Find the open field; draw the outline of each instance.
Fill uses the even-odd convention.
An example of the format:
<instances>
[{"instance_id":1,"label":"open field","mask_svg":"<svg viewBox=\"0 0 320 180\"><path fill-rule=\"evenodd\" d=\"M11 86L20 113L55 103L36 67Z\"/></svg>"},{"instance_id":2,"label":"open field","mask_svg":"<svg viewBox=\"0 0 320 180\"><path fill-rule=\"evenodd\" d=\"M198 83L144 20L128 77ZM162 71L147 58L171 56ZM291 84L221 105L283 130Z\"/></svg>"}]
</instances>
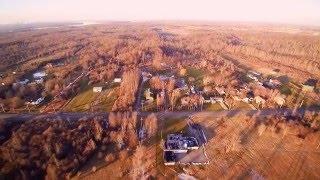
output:
<instances>
[{"instance_id":1,"label":"open field","mask_svg":"<svg viewBox=\"0 0 320 180\"><path fill-rule=\"evenodd\" d=\"M159 178L177 178L178 174L182 173L186 173L200 179L213 178L224 178L228 179L241 178L250 179L254 177L258 177L270 179L294 179L298 178L317 179L320 177L319 172L320 168L319 164L320 150L319 144L320 140L319 132L308 135L305 139L297 137L295 131L289 129L273 131L272 127L268 127L261 133L259 130L259 123L263 122L263 117L267 117L271 113L255 111L225 111L220 113L206 112L190 112L170 113L166 114L162 113L158 113L159 121L159 131L155 139L150 139L146 144L152 165L147 171ZM208 139L208 143L205 146L205 150L210 160L209 166L186 166L182 165L166 166L163 163L163 152L160 145L160 141L161 137L165 137L168 133L185 132L187 126L186 119L190 115L193 121L202 127ZM118 160L113 163L85 177L84 179L97 179L103 175L107 175L116 178L113 172L119 172L114 168L120 166L128 170L125 164L129 161L122 161ZM128 177L125 174L122 178Z\"/></svg>"},{"instance_id":2,"label":"open field","mask_svg":"<svg viewBox=\"0 0 320 180\"><path fill-rule=\"evenodd\" d=\"M62 111L71 112L77 112L90 111L94 109L96 111L107 111L107 112L111 111L113 104L117 97L116 88L118 86L102 86L104 87L102 92L95 93L92 89L93 86L88 86L90 87L86 87L84 91L78 94L71 100L65 105Z\"/></svg>"}]
</instances>

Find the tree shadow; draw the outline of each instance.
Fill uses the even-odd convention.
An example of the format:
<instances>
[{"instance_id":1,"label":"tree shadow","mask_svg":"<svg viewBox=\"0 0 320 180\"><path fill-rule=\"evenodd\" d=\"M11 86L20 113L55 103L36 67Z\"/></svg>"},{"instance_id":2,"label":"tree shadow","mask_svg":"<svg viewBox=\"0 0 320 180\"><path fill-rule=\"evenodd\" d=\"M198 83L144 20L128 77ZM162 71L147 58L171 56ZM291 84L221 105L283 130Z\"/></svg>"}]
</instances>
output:
<instances>
[{"instance_id":1,"label":"tree shadow","mask_svg":"<svg viewBox=\"0 0 320 180\"><path fill-rule=\"evenodd\" d=\"M231 118L235 116L240 112L242 111L239 110L232 110L228 112L226 116L227 118Z\"/></svg>"},{"instance_id":2,"label":"tree shadow","mask_svg":"<svg viewBox=\"0 0 320 180\"><path fill-rule=\"evenodd\" d=\"M288 84L290 81L289 77L286 75L281 75L283 76L279 76L277 79L283 84Z\"/></svg>"},{"instance_id":3,"label":"tree shadow","mask_svg":"<svg viewBox=\"0 0 320 180\"><path fill-rule=\"evenodd\" d=\"M216 136L216 133L215 128L211 127L209 127L205 128L205 127L197 123L195 123L189 128L192 128L194 133L190 133L198 139L199 146L200 146L207 143L209 141ZM208 133L209 132L211 133Z\"/></svg>"}]
</instances>

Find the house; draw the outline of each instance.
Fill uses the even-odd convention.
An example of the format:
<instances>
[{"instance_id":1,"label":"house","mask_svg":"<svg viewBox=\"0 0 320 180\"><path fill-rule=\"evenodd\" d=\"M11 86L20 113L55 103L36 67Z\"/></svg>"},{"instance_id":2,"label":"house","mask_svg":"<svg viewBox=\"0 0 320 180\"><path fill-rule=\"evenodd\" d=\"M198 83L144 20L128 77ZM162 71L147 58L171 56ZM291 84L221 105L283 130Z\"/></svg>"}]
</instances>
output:
<instances>
[{"instance_id":1,"label":"house","mask_svg":"<svg viewBox=\"0 0 320 180\"><path fill-rule=\"evenodd\" d=\"M208 96L209 95L204 95L203 98L204 99L204 103L209 103L214 104L215 102L214 97Z\"/></svg>"},{"instance_id":2,"label":"house","mask_svg":"<svg viewBox=\"0 0 320 180\"><path fill-rule=\"evenodd\" d=\"M48 75L45 73L47 72L41 71L39 72L37 72L33 74L33 77L36 79L43 78Z\"/></svg>"},{"instance_id":3,"label":"house","mask_svg":"<svg viewBox=\"0 0 320 180\"><path fill-rule=\"evenodd\" d=\"M306 92L310 92L314 91L315 88L318 81L319 80L313 79L309 79L303 84L302 85L302 90Z\"/></svg>"},{"instance_id":4,"label":"house","mask_svg":"<svg viewBox=\"0 0 320 180\"><path fill-rule=\"evenodd\" d=\"M218 87L215 88L215 89L218 93L220 95L225 95L225 93L224 88Z\"/></svg>"},{"instance_id":5,"label":"house","mask_svg":"<svg viewBox=\"0 0 320 180\"><path fill-rule=\"evenodd\" d=\"M25 102L27 103L25 104L38 105L43 102L45 98L43 97L38 98L36 101Z\"/></svg>"},{"instance_id":6,"label":"house","mask_svg":"<svg viewBox=\"0 0 320 180\"><path fill-rule=\"evenodd\" d=\"M184 90L188 89L188 87L185 81L185 79L181 78L176 82L176 87L181 89Z\"/></svg>"},{"instance_id":7,"label":"house","mask_svg":"<svg viewBox=\"0 0 320 180\"><path fill-rule=\"evenodd\" d=\"M165 81L169 79L169 77L164 75L159 75L159 78L161 81Z\"/></svg>"},{"instance_id":8,"label":"house","mask_svg":"<svg viewBox=\"0 0 320 180\"><path fill-rule=\"evenodd\" d=\"M98 93L98 92L102 92L102 89L104 88L100 87L93 87L93 92Z\"/></svg>"},{"instance_id":9,"label":"house","mask_svg":"<svg viewBox=\"0 0 320 180\"><path fill-rule=\"evenodd\" d=\"M245 94L247 95L242 99L240 100L243 102L248 103L254 101L254 95L253 91L249 91Z\"/></svg>"},{"instance_id":10,"label":"house","mask_svg":"<svg viewBox=\"0 0 320 180\"><path fill-rule=\"evenodd\" d=\"M179 72L180 76L185 76L187 73L187 69L183 68L181 68Z\"/></svg>"},{"instance_id":11,"label":"house","mask_svg":"<svg viewBox=\"0 0 320 180\"><path fill-rule=\"evenodd\" d=\"M165 151L164 154L164 163L166 166L175 165L178 160L176 159L178 159L176 154L174 152L170 151Z\"/></svg>"},{"instance_id":12,"label":"house","mask_svg":"<svg viewBox=\"0 0 320 180\"><path fill-rule=\"evenodd\" d=\"M215 97L212 99L216 102L223 102L223 98L221 97Z\"/></svg>"},{"instance_id":13,"label":"house","mask_svg":"<svg viewBox=\"0 0 320 180\"><path fill-rule=\"evenodd\" d=\"M254 100L257 104L261 105L265 104L266 100L259 96L255 96L254 99Z\"/></svg>"},{"instance_id":14,"label":"house","mask_svg":"<svg viewBox=\"0 0 320 180\"><path fill-rule=\"evenodd\" d=\"M261 76L261 73L251 70L250 69L249 73L255 76Z\"/></svg>"},{"instance_id":15,"label":"house","mask_svg":"<svg viewBox=\"0 0 320 180\"><path fill-rule=\"evenodd\" d=\"M194 150L199 148L199 145L197 139L193 137L188 137L184 136L181 134L169 134L165 143L164 151L170 151L178 153L185 153L189 150Z\"/></svg>"},{"instance_id":16,"label":"house","mask_svg":"<svg viewBox=\"0 0 320 180\"><path fill-rule=\"evenodd\" d=\"M274 79L269 79L269 80L264 82L263 85L264 86L271 89L274 89L280 86L281 84L282 83L278 80Z\"/></svg>"},{"instance_id":17,"label":"house","mask_svg":"<svg viewBox=\"0 0 320 180\"><path fill-rule=\"evenodd\" d=\"M196 164L199 165L203 164L207 164L209 162L206 160L203 161L203 159L208 159L207 158L206 154L202 154L202 151L199 151L200 145L195 137L188 136L184 136L181 134L169 134L164 144L164 151L163 156L165 165L173 165L177 164L188 165L192 165ZM197 151L199 152L195 153L200 156L195 159L191 158L191 159L187 158L190 153Z\"/></svg>"},{"instance_id":18,"label":"house","mask_svg":"<svg viewBox=\"0 0 320 180\"><path fill-rule=\"evenodd\" d=\"M195 88L192 84L192 86L190 88L191 93L194 94L196 93Z\"/></svg>"},{"instance_id":19,"label":"house","mask_svg":"<svg viewBox=\"0 0 320 180\"><path fill-rule=\"evenodd\" d=\"M240 101L247 103L251 102L249 101L253 99L250 99L246 97L247 98L244 98Z\"/></svg>"},{"instance_id":20,"label":"house","mask_svg":"<svg viewBox=\"0 0 320 180\"><path fill-rule=\"evenodd\" d=\"M284 105L285 101L285 95L277 95L277 96L273 98L275 99L273 99L275 103L279 105L281 107Z\"/></svg>"},{"instance_id":21,"label":"house","mask_svg":"<svg viewBox=\"0 0 320 180\"><path fill-rule=\"evenodd\" d=\"M281 84L281 82L279 80L275 79L269 79L269 82L275 86L280 86Z\"/></svg>"},{"instance_id":22,"label":"house","mask_svg":"<svg viewBox=\"0 0 320 180\"><path fill-rule=\"evenodd\" d=\"M316 87L312 86L303 84L302 87L302 91L306 92L310 92L314 91L314 88Z\"/></svg>"},{"instance_id":23,"label":"house","mask_svg":"<svg viewBox=\"0 0 320 180\"><path fill-rule=\"evenodd\" d=\"M38 84L42 84L44 82L43 78L39 78L41 79L37 79L34 81Z\"/></svg>"},{"instance_id":24,"label":"house","mask_svg":"<svg viewBox=\"0 0 320 180\"><path fill-rule=\"evenodd\" d=\"M263 83L259 81L256 81L256 84L260 85L258 86L263 86Z\"/></svg>"},{"instance_id":25,"label":"house","mask_svg":"<svg viewBox=\"0 0 320 180\"><path fill-rule=\"evenodd\" d=\"M212 101L210 100L213 100L209 97L205 97L204 99L204 103L212 103Z\"/></svg>"},{"instance_id":26,"label":"house","mask_svg":"<svg viewBox=\"0 0 320 180\"><path fill-rule=\"evenodd\" d=\"M53 64L51 63L47 63L45 67L48 68L48 69L53 67Z\"/></svg>"},{"instance_id":27,"label":"house","mask_svg":"<svg viewBox=\"0 0 320 180\"><path fill-rule=\"evenodd\" d=\"M233 96L232 98L236 101L241 101L242 99L238 96Z\"/></svg>"},{"instance_id":28,"label":"house","mask_svg":"<svg viewBox=\"0 0 320 180\"><path fill-rule=\"evenodd\" d=\"M253 80L255 81L259 81L257 77L251 74L247 74L247 78L248 77Z\"/></svg>"},{"instance_id":29,"label":"house","mask_svg":"<svg viewBox=\"0 0 320 180\"><path fill-rule=\"evenodd\" d=\"M213 82L213 78L210 76L205 76L203 79L203 84L206 85L207 85Z\"/></svg>"},{"instance_id":30,"label":"house","mask_svg":"<svg viewBox=\"0 0 320 180\"><path fill-rule=\"evenodd\" d=\"M150 89L151 88L147 88L144 93L145 98L148 102L149 101L153 102L154 101L153 94Z\"/></svg>"},{"instance_id":31,"label":"house","mask_svg":"<svg viewBox=\"0 0 320 180\"><path fill-rule=\"evenodd\" d=\"M114 78L113 82L115 83L119 83L123 80L120 78Z\"/></svg>"},{"instance_id":32,"label":"house","mask_svg":"<svg viewBox=\"0 0 320 180\"><path fill-rule=\"evenodd\" d=\"M252 99L256 96L254 96L254 92L252 91L250 91L246 93L246 97L250 99Z\"/></svg>"},{"instance_id":33,"label":"house","mask_svg":"<svg viewBox=\"0 0 320 180\"><path fill-rule=\"evenodd\" d=\"M26 85L29 81L29 79L26 79L22 81L18 81L17 84Z\"/></svg>"},{"instance_id":34,"label":"house","mask_svg":"<svg viewBox=\"0 0 320 180\"><path fill-rule=\"evenodd\" d=\"M203 88L203 92L206 93L208 93L212 91L212 87L210 86L204 86Z\"/></svg>"}]
</instances>

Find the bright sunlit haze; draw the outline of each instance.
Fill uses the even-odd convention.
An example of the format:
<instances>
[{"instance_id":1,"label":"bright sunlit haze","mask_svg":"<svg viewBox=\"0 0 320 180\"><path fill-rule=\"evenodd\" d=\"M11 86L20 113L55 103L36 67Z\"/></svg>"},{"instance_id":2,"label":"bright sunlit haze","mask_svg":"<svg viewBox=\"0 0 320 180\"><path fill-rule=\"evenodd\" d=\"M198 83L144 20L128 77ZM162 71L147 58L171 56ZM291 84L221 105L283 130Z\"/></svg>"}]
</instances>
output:
<instances>
[{"instance_id":1,"label":"bright sunlit haze","mask_svg":"<svg viewBox=\"0 0 320 180\"><path fill-rule=\"evenodd\" d=\"M89 20L94 21L101 20L124 21L174 20L191 20L214 21L238 21L261 22L281 23L311 25L320 25L320 1L314 0L258 0L244 0L240 1L236 0L227 0L223 1L215 0L186 0L188 1L178 0L173 1L171 0L138 0L134 1L130 0L93 0L89 1L83 0L44 0L40 1L36 0L0 0L0 24L43 22L72 21L78 21Z\"/></svg>"}]
</instances>

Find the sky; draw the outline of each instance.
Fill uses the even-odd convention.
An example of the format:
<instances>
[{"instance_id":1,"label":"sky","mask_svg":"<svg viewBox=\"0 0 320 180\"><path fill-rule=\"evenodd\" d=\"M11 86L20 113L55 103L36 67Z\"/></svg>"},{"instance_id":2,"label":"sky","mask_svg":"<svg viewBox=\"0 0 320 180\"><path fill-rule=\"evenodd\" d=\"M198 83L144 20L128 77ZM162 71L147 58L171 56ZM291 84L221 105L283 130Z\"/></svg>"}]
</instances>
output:
<instances>
[{"instance_id":1,"label":"sky","mask_svg":"<svg viewBox=\"0 0 320 180\"><path fill-rule=\"evenodd\" d=\"M320 25L320 0L0 0L0 24L28 23L37 22L83 21L87 20L94 21L102 20L121 21L141 21L164 20L199 20L203 21L262 22L280 23L310 25Z\"/></svg>"}]
</instances>

